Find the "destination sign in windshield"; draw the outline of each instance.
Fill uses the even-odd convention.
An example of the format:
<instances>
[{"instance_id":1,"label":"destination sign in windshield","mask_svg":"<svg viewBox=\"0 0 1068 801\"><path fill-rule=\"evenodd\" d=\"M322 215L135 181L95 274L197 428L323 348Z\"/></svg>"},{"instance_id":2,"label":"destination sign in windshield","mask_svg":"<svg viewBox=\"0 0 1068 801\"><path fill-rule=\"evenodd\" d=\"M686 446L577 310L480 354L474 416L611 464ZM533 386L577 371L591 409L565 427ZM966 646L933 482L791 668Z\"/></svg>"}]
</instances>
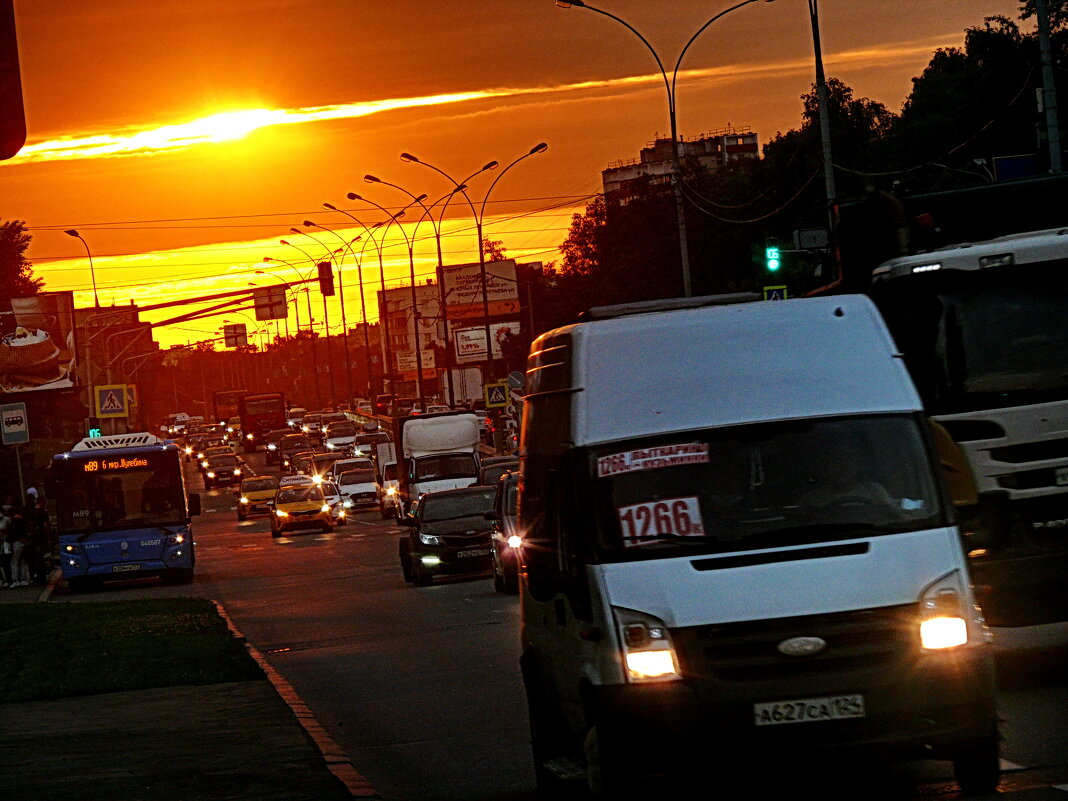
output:
<instances>
[{"instance_id":1,"label":"destination sign in windshield","mask_svg":"<svg viewBox=\"0 0 1068 801\"><path fill-rule=\"evenodd\" d=\"M149 460L145 457L124 457L116 459L91 459L84 462L83 467L83 472L122 471L143 469L149 467Z\"/></svg>"}]
</instances>

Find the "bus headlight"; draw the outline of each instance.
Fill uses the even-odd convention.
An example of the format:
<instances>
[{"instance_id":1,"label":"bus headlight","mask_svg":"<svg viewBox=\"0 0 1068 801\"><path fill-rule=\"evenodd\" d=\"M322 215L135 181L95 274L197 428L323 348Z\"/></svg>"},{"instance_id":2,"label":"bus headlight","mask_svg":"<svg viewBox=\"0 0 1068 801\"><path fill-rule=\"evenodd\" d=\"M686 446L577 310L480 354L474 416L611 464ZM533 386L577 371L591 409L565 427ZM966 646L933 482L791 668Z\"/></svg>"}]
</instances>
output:
<instances>
[{"instance_id":1,"label":"bus headlight","mask_svg":"<svg viewBox=\"0 0 1068 801\"><path fill-rule=\"evenodd\" d=\"M958 573L954 571L928 587L921 597L919 607L919 631L921 647L926 650L941 650L958 647L967 643L969 638L967 621L963 598L963 589L960 584Z\"/></svg>"},{"instance_id":2,"label":"bus headlight","mask_svg":"<svg viewBox=\"0 0 1068 801\"><path fill-rule=\"evenodd\" d=\"M634 683L676 680L680 679L677 661L666 625L655 617L627 609L613 608L619 635L627 680Z\"/></svg>"}]
</instances>

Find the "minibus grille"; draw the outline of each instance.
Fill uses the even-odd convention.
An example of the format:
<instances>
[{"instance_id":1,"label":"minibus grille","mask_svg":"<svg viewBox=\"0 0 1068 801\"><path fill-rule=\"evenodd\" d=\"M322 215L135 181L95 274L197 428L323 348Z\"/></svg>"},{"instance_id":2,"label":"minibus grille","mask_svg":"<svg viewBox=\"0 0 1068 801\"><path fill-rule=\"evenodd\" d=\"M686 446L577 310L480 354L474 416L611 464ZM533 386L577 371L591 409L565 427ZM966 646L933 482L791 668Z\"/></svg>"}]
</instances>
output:
<instances>
[{"instance_id":1,"label":"minibus grille","mask_svg":"<svg viewBox=\"0 0 1068 801\"><path fill-rule=\"evenodd\" d=\"M867 669L892 670L916 653L917 611L914 605L902 606L831 614L675 629L672 635L684 677L736 684L761 682L787 677L809 676ZM804 657L786 656L777 649L780 643L795 637L818 637L827 644L819 653Z\"/></svg>"}]
</instances>

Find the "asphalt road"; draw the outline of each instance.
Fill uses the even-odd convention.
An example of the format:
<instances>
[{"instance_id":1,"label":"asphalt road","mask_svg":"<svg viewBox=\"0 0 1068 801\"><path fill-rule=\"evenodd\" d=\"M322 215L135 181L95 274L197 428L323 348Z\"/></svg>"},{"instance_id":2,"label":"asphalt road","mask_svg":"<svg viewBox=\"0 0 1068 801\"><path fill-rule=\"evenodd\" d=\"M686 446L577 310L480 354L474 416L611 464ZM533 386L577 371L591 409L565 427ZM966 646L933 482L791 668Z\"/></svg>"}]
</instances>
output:
<instances>
[{"instance_id":1,"label":"asphalt road","mask_svg":"<svg viewBox=\"0 0 1068 801\"><path fill-rule=\"evenodd\" d=\"M417 589L403 582L396 553L399 530L373 510L329 534L308 533L272 540L265 517L238 522L231 493L214 489L203 496L204 514L195 522L198 559L196 581L185 588L138 582L82 597L57 592L54 602L182 594L206 596L221 602L248 639L292 685L360 771L386 801L436 799L516 801L534 799L524 698L518 668L518 600L495 593L488 577L440 579L431 587ZM1000 798L1068 799L1068 623L1052 626L996 631L1005 771ZM949 763L931 762L895 767L890 775L847 777L832 789L818 775L776 784L775 776L717 776L714 783L735 782L747 797L814 798L953 798L957 795ZM251 461L262 470L262 454Z\"/></svg>"}]
</instances>

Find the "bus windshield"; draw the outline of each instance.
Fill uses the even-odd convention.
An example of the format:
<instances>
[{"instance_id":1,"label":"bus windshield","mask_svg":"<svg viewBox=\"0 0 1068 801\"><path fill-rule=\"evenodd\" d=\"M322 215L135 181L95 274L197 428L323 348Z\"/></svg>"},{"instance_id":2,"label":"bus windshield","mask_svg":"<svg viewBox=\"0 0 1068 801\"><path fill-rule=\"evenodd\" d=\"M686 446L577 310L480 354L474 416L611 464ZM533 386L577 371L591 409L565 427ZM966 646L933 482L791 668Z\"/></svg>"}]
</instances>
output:
<instances>
[{"instance_id":1,"label":"bus windshield","mask_svg":"<svg viewBox=\"0 0 1068 801\"><path fill-rule=\"evenodd\" d=\"M933 482L918 418L905 415L870 416L801 420L727 427L608 447L591 454L596 522L600 521L599 543L606 558L655 558L683 553L734 551L871 536L926 529L946 524L941 495Z\"/></svg>"},{"instance_id":2,"label":"bus windshield","mask_svg":"<svg viewBox=\"0 0 1068 801\"><path fill-rule=\"evenodd\" d=\"M155 452L142 454L128 461L137 466L109 469L107 459L73 459L56 461L54 467L61 490L57 495L57 523L60 533L84 530L118 529L146 525L166 526L185 523L187 519L186 506L180 463L171 453Z\"/></svg>"}]
</instances>

